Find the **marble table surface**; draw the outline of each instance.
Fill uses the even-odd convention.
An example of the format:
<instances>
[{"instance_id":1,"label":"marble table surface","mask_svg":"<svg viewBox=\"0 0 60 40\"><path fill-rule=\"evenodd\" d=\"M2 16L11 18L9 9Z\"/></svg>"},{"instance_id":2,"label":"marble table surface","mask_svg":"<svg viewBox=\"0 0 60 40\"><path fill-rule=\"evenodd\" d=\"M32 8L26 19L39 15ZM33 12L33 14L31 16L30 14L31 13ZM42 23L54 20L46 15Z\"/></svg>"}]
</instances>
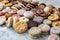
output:
<instances>
[{"instance_id":1,"label":"marble table surface","mask_svg":"<svg viewBox=\"0 0 60 40\"><path fill-rule=\"evenodd\" d=\"M20 34L16 32L15 31L13 28L14 27L9 28L5 25L1 26L0 27L0 40L48 40L48 36L50 35L43 35L39 38L38 39L34 39L30 38L27 32L26 32L22 34ZM48 5L49 4L50 4L56 7L57 8L59 8L60 6L60 0L36 0L40 2L40 3L44 3Z\"/></svg>"}]
</instances>

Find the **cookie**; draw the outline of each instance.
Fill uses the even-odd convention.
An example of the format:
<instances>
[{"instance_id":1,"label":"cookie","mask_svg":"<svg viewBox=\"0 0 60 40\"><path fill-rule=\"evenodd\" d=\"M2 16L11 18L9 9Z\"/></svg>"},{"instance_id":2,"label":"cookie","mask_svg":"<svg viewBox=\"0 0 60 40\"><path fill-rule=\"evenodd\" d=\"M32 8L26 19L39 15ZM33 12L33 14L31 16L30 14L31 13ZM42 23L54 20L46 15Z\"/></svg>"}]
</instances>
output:
<instances>
[{"instance_id":1,"label":"cookie","mask_svg":"<svg viewBox=\"0 0 60 40\"><path fill-rule=\"evenodd\" d=\"M6 7L6 8L1 11L5 13L6 13L10 11L11 10L10 7Z\"/></svg>"},{"instance_id":2,"label":"cookie","mask_svg":"<svg viewBox=\"0 0 60 40\"><path fill-rule=\"evenodd\" d=\"M49 12L50 10L50 8L49 7L45 7L44 10L45 12Z\"/></svg>"},{"instance_id":3,"label":"cookie","mask_svg":"<svg viewBox=\"0 0 60 40\"><path fill-rule=\"evenodd\" d=\"M29 19L25 17L18 18L20 19L18 20L23 21L28 22L29 20Z\"/></svg>"},{"instance_id":4,"label":"cookie","mask_svg":"<svg viewBox=\"0 0 60 40\"><path fill-rule=\"evenodd\" d=\"M17 13L16 10L12 10L7 13L13 14L16 14Z\"/></svg>"},{"instance_id":5,"label":"cookie","mask_svg":"<svg viewBox=\"0 0 60 40\"><path fill-rule=\"evenodd\" d=\"M15 17L20 18L20 15L16 14L13 14L12 17L13 19Z\"/></svg>"},{"instance_id":6,"label":"cookie","mask_svg":"<svg viewBox=\"0 0 60 40\"><path fill-rule=\"evenodd\" d=\"M50 30L50 26L46 24L41 24L37 27L41 28L42 32L42 34L47 34Z\"/></svg>"},{"instance_id":7,"label":"cookie","mask_svg":"<svg viewBox=\"0 0 60 40\"><path fill-rule=\"evenodd\" d=\"M24 2L29 3L32 1L30 0L24 0Z\"/></svg>"},{"instance_id":8,"label":"cookie","mask_svg":"<svg viewBox=\"0 0 60 40\"><path fill-rule=\"evenodd\" d=\"M0 16L3 16L4 14L4 12L0 11Z\"/></svg>"},{"instance_id":9,"label":"cookie","mask_svg":"<svg viewBox=\"0 0 60 40\"><path fill-rule=\"evenodd\" d=\"M19 33L23 33L23 32L27 31L28 27L27 23L23 21L18 21L20 22L17 22L14 26L15 31Z\"/></svg>"},{"instance_id":10,"label":"cookie","mask_svg":"<svg viewBox=\"0 0 60 40\"><path fill-rule=\"evenodd\" d=\"M19 20L17 17L13 17L13 28L14 26Z\"/></svg>"},{"instance_id":11,"label":"cookie","mask_svg":"<svg viewBox=\"0 0 60 40\"><path fill-rule=\"evenodd\" d=\"M51 25L52 21L51 21L47 19L46 18L43 22L43 24Z\"/></svg>"},{"instance_id":12,"label":"cookie","mask_svg":"<svg viewBox=\"0 0 60 40\"><path fill-rule=\"evenodd\" d=\"M58 35L52 34L54 35L50 35L48 39L49 40L60 40Z\"/></svg>"},{"instance_id":13,"label":"cookie","mask_svg":"<svg viewBox=\"0 0 60 40\"><path fill-rule=\"evenodd\" d=\"M55 21L53 20L58 20L59 18L60 17L56 14L52 14L47 18L50 20Z\"/></svg>"},{"instance_id":14,"label":"cookie","mask_svg":"<svg viewBox=\"0 0 60 40\"><path fill-rule=\"evenodd\" d=\"M5 4L10 2L7 0L3 0L5 1L0 1Z\"/></svg>"},{"instance_id":15,"label":"cookie","mask_svg":"<svg viewBox=\"0 0 60 40\"><path fill-rule=\"evenodd\" d=\"M50 31L50 34L53 34L60 35L60 28L56 27L52 27Z\"/></svg>"},{"instance_id":16,"label":"cookie","mask_svg":"<svg viewBox=\"0 0 60 40\"><path fill-rule=\"evenodd\" d=\"M5 23L6 19L6 17L5 16L1 16L0 18L1 20L0 21L0 25L3 25Z\"/></svg>"},{"instance_id":17,"label":"cookie","mask_svg":"<svg viewBox=\"0 0 60 40\"><path fill-rule=\"evenodd\" d=\"M4 6L10 7L14 4L11 3L9 3Z\"/></svg>"},{"instance_id":18,"label":"cookie","mask_svg":"<svg viewBox=\"0 0 60 40\"><path fill-rule=\"evenodd\" d=\"M4 15L7 19L13 15L9 13L5 13L5 15Z\"/></svg>"},{"instance_id":19,"label":"cookie","mask_svg":"<svg viewBox=\"0 0 60 40\"><path fill-rule=\"evenodd\" d=\"M4 7L4 6L1 2L0 7L0 12Z\"/></svg>"},{"instance_id":20,"label":"cookie","mask_svg":"<svg viewBox=\"0 0 60 40\"><path fill-rule=\"evenodd\" d=\"M34 21L38 23L39 24L41 24L43 21L43 17L42 17L36 16L38 17L34 17L33 20Z\"/></svg>"},{"instance_id":21,"label":"cookie","mask_svg":"<svg viewBox=\"0 0 60 40\"><path fill-rule=\"evenodd\" d=\"M32 38L36 38L40 37L42 32L40 28L36 27L32 27L28 32L30 37Z\"/></svg>"},{"instance_id":22,"label":"cookie","mask_svg":"<svg viewBox=\"0 0 60 40\"><path fill-rule=\"evenodd\" d=\"M27 22L29 28L39 25L34 21L31 20Z\"/></svg>"},{"instance_id":23,"label":"cookie","mask_svg":"<svg viewBox=\"0 0 60 40\"><path fill-rule=\"evenodd\" d=\"M21 15L25 15L23 14L27 11L23 9L21 9L17 11L17 14Z\"/></svg>"},{"instance_id":24,"label":"cookie","mask_svg":"<svg viewBox=\"0 0 60 40\"><path fill-rule=\"evenodd\" d=\"M6 22L6 25L9 27L11 27L13 22L12 16L11 18L10 16Z\"/></svg>"},{"instance_id":25,"label":"cookie","mask_svg":"<svg viewBox=\"0 0 60 40\"><path fill-rule=\"evenodd\" d=\"M28 11L24 13L24 17L31 18L35 17L34 16L34 13L32 11Z\"/></svg>"},{"instance_id":26,"label":"cookie","mask_svg":"<svg viewBox=\"0 0 60 40\"><path fill-rule=\"evenodd\" d=\"M54 21L53 23L52 21L52 26L55 27L59 27L60 29L60 21Z\"/></svg>"}]
</instances>

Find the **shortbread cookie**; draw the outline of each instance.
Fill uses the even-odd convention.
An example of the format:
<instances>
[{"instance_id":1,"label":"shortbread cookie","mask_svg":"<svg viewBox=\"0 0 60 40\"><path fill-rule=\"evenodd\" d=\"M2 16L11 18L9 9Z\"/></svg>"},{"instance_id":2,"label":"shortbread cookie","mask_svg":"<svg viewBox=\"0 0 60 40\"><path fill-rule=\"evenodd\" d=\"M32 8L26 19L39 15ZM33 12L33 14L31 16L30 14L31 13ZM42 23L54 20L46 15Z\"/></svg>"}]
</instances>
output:
<instances>
[{"instance_id":1,"label":"shortbread cookie","mask_svg":"<svg viewBox=\"0 0 60 40\"><path fill-rule=\"evenodd\" d=\"M34 13L32 11L28 11L24 13L24 17L31 18L35 17L34 16Z\"/></svg>"},{"instance_id":2,"label":"shortbread cookie","mask_svg":"<svg viewBox=\"0 0 60 40\"><path fill-rule=\"evenodd\" d=\"M37 27L41 28L43 34L45 34L49 32L50 30L50 26L46 24L41 24Z\"/></svg>"},{"instance_id":3,"label":"shortbread cookie","mask_svg":"<svg viewBox=\"0 0 60 40\"><path fill-rule=\"evenodd\" d=\"M25 17L18 18L20 19L18 20L23 21L28 22L29 20L29 19Z\"/></svg>"},{"instance_id":4,"label":"shortbread cookie","mask_svg":"<svg viewBox=\"0 0 60 40\"><path fill-rule=\"evenodd\" d=\"M6 25L9 27L11 27L13 22L12 16L11 18L10 16L6 22Z\"/></svg>"},{"instance_id":5,"label":"shortbread cookie","mask_svg":"<svg viewBox=\"0 0 60 40\"><path fill-rule=\"evenodd\" d=\"M55 34L51 35L50 35L48 39L49 40L60 40L59 36L57 35L53 35Z\"/></svg>"},{"instance_id":6,"label":"shortbread cookie","mask_svg":"<svg viewBox=\"0 0 60 40\"><path fill-rule=\"evenodd\" d=\"M6 17L5 16L1 16L0 19L0 25L3 25L5 23L6 19Z\"/></svg>"},{"instance_id":7,"label":"shortbread cookie","mask_svg":"<svg viewBox=\"0 0 60 40\"><path fill-rule=\"evenodd\" d=\"M60 21L54 21L53 23L52 21L52 26L55 27L59 27L60 29Z\"/></svg>"},{"instance_id":8,"label":"shortbread cookie","mask_svg":"<svg viewBox=\"0 0 60 40\"><path fill-rule=\"evenodd\" d=\"M43 24L51 25L52 21L51 20L45 19L43 22Z\"/></svg>"},{"instance_id":9,"label":"shortbread cookie","mask_svg":"<svg viewBox=\"0 0 60 40\"><path fill-rule=\"evenodd\" d=\"M18 21L20 22L17 22L14 26L15 31L19 33L21 33L25 32L28 28L28 27L27 23L23 21Z\"/></svg>"},{"instance_id":10,"label":"shortbread cookie","mask_svg":"<svg viewBox=\"0 0 60 40\"><path fill-rule=\"evenodd\" d=\"M60 28L56 27L52 27L50 31L50 34L55 34L60 35Z\"/></svg>"},{"instance_id":11,"label":"shortbread cookie","mask_svg":"<svg viewBox=\"0 0 60 40\"><path fill-rule=\"evenodd\" d=\"M40 28L36 27L32 27L28 32L30 37L35 38L36 38L40 37L42 32Z\"/></svg>"},{"instance_id":12,"label":"shortbread cookie","mask_svg":"<svg viewBox=\"0 0 60 40\"><path fill-rule=\"evenodd\" d=\"M58 20L59 18L60 17L56 14L52 14L47 18L50 20L55 21L53 20Z\"/></svg>"}]
</instances>

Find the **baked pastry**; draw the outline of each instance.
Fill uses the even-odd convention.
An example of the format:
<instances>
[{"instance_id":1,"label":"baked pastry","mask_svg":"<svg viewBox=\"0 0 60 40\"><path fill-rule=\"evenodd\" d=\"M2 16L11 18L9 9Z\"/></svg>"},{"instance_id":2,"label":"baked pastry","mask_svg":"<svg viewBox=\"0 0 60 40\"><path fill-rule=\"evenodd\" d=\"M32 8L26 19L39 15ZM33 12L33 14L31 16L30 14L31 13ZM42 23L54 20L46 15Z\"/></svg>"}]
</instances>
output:
<instances>
[{"instance_id":1,"label":"baked pastry","mask_svg":"<svg viewBox=\"0 0 60 40\"><path fill-rule=\"evenodd\" d=\"M25 32L28 28L28 26L26 22L22 21L18 21L14 26L15 31L19 33L21 33Z\"/></svg>"},{"instance_id":2,"label":"baked pastry","mask_svg":"<svg viewBox=\"0 0 60 40\"><path fill-rule=\"evenodd\" d=\"M50 30L50 26L46 24L41 24L37 27L41 28L42 32L42 34L47 34Z\"/></svg>"},{"instance_id":3,"label":"baked pastry","mask_svg":"<svg viewBox=\"0 0 60 40\"><path fill-rule=\"evenodd\" d=\"M33 18L33 21L38 22L36 23L41 24L43 21L43 17L41 17L37 16Z\"/></svg>"},{"instance_id":4,"label":"baked pastry","mask_svg":"<svg viewBox=\"0 0 60 40\"><path fill-rule=\"evenodd\" d=\"M49 7L45 7L44 10L45 12L49 12L50 10L50 8Z\"/></svg>"},{"instance_id":5,"label":"baked pastry","mask_svg":"<svg viewBox=\"0 0 60 40\"><path fill-rule=\"evenodd\" d=\"M2 4L0 4L0 12L4 7L4 5Z\"/></svg>"},{"instance_id":6,"label":"baked pastry","mask_svg":"<svg viewBox=\"0 0 60 40\"><path fill-rule=\"evenodd\" d=\"M3 25L5 23L6 19L6 17L5 16L1 16L0 19L0 25Z\"/></svg>"},{"instance_id":7,"label":"baked pastry","mask_svg":"<svg viewBox=\"0 0 60 40\"><path fill-rule=\"evenodd\" d=\"M14 4L11 3L7 3L6 5L5 3L5 6L10 7Z\"/></svg>"},{"instance_id":8,"label":"baked pastry","mask_svg":"<svg viewBox=\"0 0 60 40\"><path fill-rule=\"evenodd\" d=\"M55 21L53 20L58 20L59 18L60 17L56 14L52 14L47 18L50 20Z\"/></svg>"},{"instance_id":9,"label":"baked pastry","mask_svg":"<svg viewBox=\"0 0 60 40\"><path fill-rule=\"evenodd\" d=\"M7 19L13 15L9 13L5 13L5 15L4 15L6 18Z\"/></svg>"},{"instance_id":10,"label":"baked pastry","mask_svg":"<svg viewBox=\"0 0 60 40\"><path fill-rule=\"evenodd\" d=\"M32 27L28 32L30 37L32 38L36 38L40 37L42 32L40 28L36 27Z\"/></svg>"},{"instance_id":11,"label":"baked pastry","mask_svg":"<svg viewBox=\"0 0 60 40\"><path fill-rule=\"evenodd\" d=\"M29 19L25 17L18 18L20 19L18 20L23 21L28 22L29 20Z\"/></svg>"},{"instance_id":12,"label":"baked pastry","mask_svg":"<svg viewBox=\"0 0 60 40\"><path fill-rule=\"evenodd\" d=\"M6 25L9 27L11 27L13 22L12 16L11 18L10 16L6 22Z\"/></svg>"},{"instance_id":13,"label":"baked pastry","mask_svg":"<svg viewBox=\"0 0 60 40\"><path fill-rule=\"evenodd\" d=\"M13 28L14 26L19 20L17 17L13 17Z\"/></svg>"},{"instance_id":14,"label":"baked pastry","mask_svg":"<svg viewBox=\"0 0 60 40\"><path fill-rule=\"evenodd\" d=\"M21 15L25 15L23 14L27 11L23 9L21 9L17 11L17 14Z\"/></svg>"},{"instance_id":15,"label":"baked pastry","mask_svg":"<svg viewBox=\"0 0 60 40\"><path fill-rule=\"evenodd\" d=\"M6 7L6 8L1 11L5 13L6 13L10 11L11 10L10 7Z\"/></svg>"},{"instance_id":16,"label":"baked pastry","mask_svg":"<svg viewBox=\"0 0 60 40\"><path fill-rule=\"evenodd\" d=\"M60 40L59 36L54 34L52 35L50 35L48 39L49 40Z\"/></svg>"},{"instance_id":17,"label":"baked pastry","mask_svg":"<svg viewBox=\"0 0 60 40\"><path fill-rule=\"evenodd\" d=\"M50 31L50 34L55 34L60 35L60 28L56 27L52 27Z\"/></svg>"},{"instance_id":18,"label":"baked pastry","mask_svg":"<svg viewBox=\"0 0 60 40\"><path fill-rule=\"evenodd\" d=\"M38 25L35 21L30 20L30 21L27 22L29 28L34 27Z\"/></svg>"},{"instance_id":19,"label":"baked pastry","mask_svg":"<svg viewBox=\"0 0 60 40\"><path fill-rule=\"evenodd\" d=\"M52 21L52 26L55 27L59 27L60 29L60 21L54 21L53 23Z\"/></svg>"},{"instance_id":20,"label":"baked pastry","mask_svg":"<svg viewBox=\"0 0 60 40\"><path fill-rule=\"evenodd\" d=\"M20 18L20 15L16 14L13 14L12 17L14 18L15 17Z\"/></svg>"},{"instance_id":21,"label":"baked pastry","mask_svg":"<svg viewBox=\"0 0 60 40\"><path fill-rule=\"evenodd\" d=\"M4 12L0 11L0 16L3 16L4 14Z\"/></svg>"},{"instance_id":22,"label":"baked pastry","mask_svg":"<svg viewBox=\"0 0 60 40\"><path fill-rule=\"evenodd\" d=\"M43 22L43 24L51 25L52 21L51 21L47 19L46 18Z\"/></svg>"},{"instance_id":23,"label":"baked pastry","mask_svg":"<svg viewBox=\"0 0 60 40\"><path fill-rule=\"evenodd\" d=\"M28 11L24 13L24 17L31 18L35 17L34 16L34 13L32 11Z\"/></svg>"}]
</instances>

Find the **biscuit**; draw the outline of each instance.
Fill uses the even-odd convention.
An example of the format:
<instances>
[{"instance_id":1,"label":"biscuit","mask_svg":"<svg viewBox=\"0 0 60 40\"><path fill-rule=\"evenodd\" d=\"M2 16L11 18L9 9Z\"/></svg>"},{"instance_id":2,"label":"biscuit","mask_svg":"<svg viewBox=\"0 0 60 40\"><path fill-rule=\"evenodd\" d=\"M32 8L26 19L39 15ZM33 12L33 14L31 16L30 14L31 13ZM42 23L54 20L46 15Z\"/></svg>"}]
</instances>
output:
<instances>
[{"instance_id":1,"label":"biscuit","mask_svg":"<svg viewBox=\"0 0 60 40\"><path fill-rule=\"evenodd\" d=\"M4 6L10 7L14 4L11 3L9 3Z\"/></svg>"},{"instance_id":2,"label":"biscuit","mask_svg":"<svg viewBox=\"0 0 60 40\"><path fill-rule=\"evenodd\" d=\"M6 19L6 17L5 16L1 16L0 19L0 25L3 25L5 23Z\"/></svg>"},{"instance_id":3,"label":"biscuit","mask_svg":"<svg viewBox=\"0 0 60 40\"><path fill-rule=\"evenodd\" d=\"M0 16L3 16L4 14L4 12L0 11Z\"/></svg>"},{"instance_id":4,"label":"biscuit","mask_svg":"<svg viewBox=\"0 0 60 40\"><path fill-rule=\"evenodd\" d=\"M4 7L4 6L1 2L0 7L0 12Z\"/></svg>"},{"instance_id":5,"label":"biscuit","mask_svg":"<svg viewBox=\"0 0 60 40\"><path fill-rule=\"evenodd\" d=\"M45 12L49 12L50 10L50 8L49 7L45 7L44 10Z\"/></svg>"},{"instance_id":6,"label":"biscuit","mask_svg":"<svg viewBox=\"0 0 60 40\"><path fill-rule=\"evenodd\" d=\"M5 4L8 3L10 2L8 0L5 0L1 2Z\"/></svg>"},{"instance_id":7,"label":"biscuit","mask_svg":"<svg viewBox=\"0 0 60 40\"><path fill-rule=\"evenodd\" d=\"M28 27L27 23L23 21L18 21L20 22L17 22L14 26L15 31L19 33L21 33L25 32L28 28Z\"/></svg>"},{"instance_id":8,"label":"biscuit","mask_svg":"<svg viewBox=\"0 0 60 40\"><path fill-rule=\"evenodd\" d=\"M48 39L49 40L60 40L58 35L52 34L54 35L50 35Z\"/></svg>"},{"instance_id":9,"label":"biscuit","mask_svg":"<svg viewBox=\"0 0 60 40\"><path fill-rule=\"evenodd\" d=\"M30 37L35 38L36 38L40 37L42 32L40 28L36 27L32 27L28 32Z\"/></svg>"},{"instance_id":10,"label":"biscuit","mask_svg":"<svg viewBox=\"0 0 60 40\"><path fill-rule=\"evenodd\" d=\"M52 21L52 26L55 27L59 27L60 29L60 21L54 21L53 23Z\"/></svg>"},{"instance_id":11,"label":"biscuit","mask_svg":"<svg viewBox=\"0 0 60 40\"><path fill-rule=\"evenodd\" d=\"M10 16L6 22L6 25L9 27L11 27L13 22L12 16L11 18Z\"/></svg>"},{"instance_id":12,"label":"biscuit","mask_svg":"<svg viewBox=\"0 0 60 40\"><path fill-rule=\"evenodd\" d=\"M50 26L46 24L41 24L37 27L41 28L42 32L42 34L47 34L50 30Z\"/></svg>"},{"instance_id":13,"label":"biscuit","mask_svg":"<svg viewBox=\"0 0 60 40\"><path fill-rule=\"evenodd\" d=\"M47 18L50 20L55 21L53 20L58 20L59 18L60 17L56 14L52 14Z\"/></svg>"}]
</instances>

